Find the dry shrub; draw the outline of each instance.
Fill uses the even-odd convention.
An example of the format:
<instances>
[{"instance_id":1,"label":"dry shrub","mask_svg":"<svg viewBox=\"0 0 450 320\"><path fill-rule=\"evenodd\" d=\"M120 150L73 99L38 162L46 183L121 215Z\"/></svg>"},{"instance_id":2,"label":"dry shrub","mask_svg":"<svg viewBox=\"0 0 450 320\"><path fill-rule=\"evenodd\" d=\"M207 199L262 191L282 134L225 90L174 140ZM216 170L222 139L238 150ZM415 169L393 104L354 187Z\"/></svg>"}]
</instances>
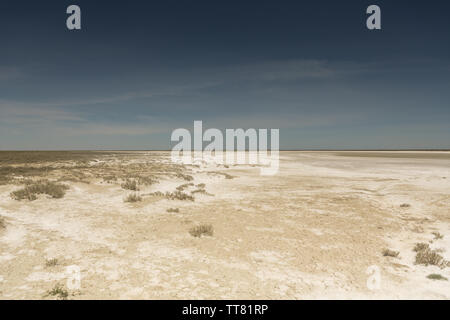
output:
<instances>
[{"instance_id":1,"label":"dry shrub","mask_svg":"<svg viewBox=\"0 0 450 320\"><path fill-rule=\"evenodd\" d=\"M415 264L421 264L426 266L430 265L434 265L439 267L444 268L449 265L449 262L444 259L437 251L438 250L432 250L427 243L417 243L415 247L414 248L415 253L416 251Z\"/></svg>"},{"instance_id":2,"label":"dry shrub","mask_svg":"<svg viewBox=\"0 0 450 320\"><path fill-rule=\"evenodd\" d=\"M139 191L138 184L136 180L127 179L124 183L121 184L121 186L123 189L135 191Z\"/></svg>"},{"instance_id":3,"label":"dry shrub","mask_svg":"<svg viewBox=\"0 0 450 320\"><path fill-rule=\"evenodd\" d=\"M385 256L394 257L398 257L399 253L399 251L396 251L388 249L384 249L382 253L384 257Z\"/></svg>"},{"instance_id":4,"label":"dry shrub","mask_svg":"<svg viewBox=\"0 0 450 320\"><path fill-rule=\"evenodd\" d=\"M213 226L209 224L202 224L204 225L199 225L191 228L189 231L190 234L194 237L200 237L204 235L207 236L213 236Z\"/></svg>"},{"instance_id":5,"label":"dry shrub","mask_svg":"<svg viewBox=\"0 0 450 320\"><path fill-rule=\"evenodd\" d=\"M151 194L151 195L160 197L164 197L171 200L185 200L194 201L195 199L194 197L178 190L174 192L169 192L163 193L159 191L152 193Z\"/></svg>"},{"instance_id":6,"label":"dry shrub","mask_svg":"<svg viewBox=\"0 0 450 320\"><path fill-rule=\"evenodd\" d=\"M195 179L190 175L179 173L177 173L176 176L178 178L184 179L186 181L191 181Z\"/></svg>"},{"instance_id":7,"label":"dry shrub","mask_svg":"<svg viewBox=\"0 0 450 320\"><path fill-rule=\"evenodd\" d=\"M58 199L64 197L66 190L70 188L65 185L52 182L45 180L39 180L41 181L34 182L27 185L22 189L20 189L11 193L11 197L16 200L21 200L26 199L32 201L37 199L37 195L42 194L47 194L53 198Z\"/></svg>"},{"instance_id":8,"label":"dry shrub","mask_svg":"<svg viewBox=\"0 0 450 320\"><path fill-rule=\"evenodd\" d=\"M54 258L52 259L47 259L45 264L47 268L48 267L53 267L58 265L59 263L58 259Z\"/></svg>"},{"instance_id":9,"label":"dry shrub","mask_svg":"<svg viewBox=\"0 0 450 320\"><path fill-rule=\"evenodd\" d=\"M178 213L181 211L177 208L170 208L166 210L168 213Z\"/></svg>"},{"instance_id":10,"label":"dry shrub","mask_svg":"<svg viewBox=\"0 0 450 320\"><path fill-rule=\"evenodd\" d=\"M432 234L434 235L434 239L437 240L443 239L444 237L443 235L438 232L433 232Z\"/></svg>"},{"instance_id":11,"label":"dry shrub","mask_svg":"<svg viewBox=\"0 0 450 320\"><path fill-rule=\"evenodd\" d=\"M190 187L195 185L192 183L185 183L187 184L183 184L177 187L176 190L180 191L184 191L185 189Z\"/></svg>"},{"instance_id":12,"label":"dry shrub","mask_svg":"<svg viewBox=\"0 0 450 320\"><path fill-rule=\"evenodd\" d=\"M61 300L67 300L69 293L66 288L62 285L60 284L56 284L51 290L47 291L47 296L52 296L57 298Z\"/></svg>"},{"instance_id":13,"label":"dry shrub","mask_svg":"<svg viewBox=\"0 0 450 320\"><path fill-rule=\"evenodd\" d=\"M142 201L142 197L136 194L131 194L127 196L124 200L124 202L126 202L133 203Z\"/></svg>"}]
</instances>

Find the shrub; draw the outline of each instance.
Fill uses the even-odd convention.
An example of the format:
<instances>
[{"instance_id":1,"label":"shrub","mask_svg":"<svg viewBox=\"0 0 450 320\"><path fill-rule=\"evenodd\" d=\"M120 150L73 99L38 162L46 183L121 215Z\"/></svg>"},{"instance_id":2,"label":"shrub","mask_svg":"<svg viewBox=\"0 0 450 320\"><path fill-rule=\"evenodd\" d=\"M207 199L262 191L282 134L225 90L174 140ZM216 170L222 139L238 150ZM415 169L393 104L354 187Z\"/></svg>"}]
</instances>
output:
<instances>
[{"instance_id":1,"label":"shrub","mask_svg":"<svg viewBox=\"0 0 450 320\"><path fill-rule=\"evenodd\" d=\"M433 232L432 234L434 235L434 239L436 240L443 239L444 237L443 235L438 232Z\"/></svg>"},{"instance_id":2,"label":"shrub","mask_svg":"<svg viewBox=\"0 0 450 320\"><path fill-rule=\"evenodd\" d=\"M165 197L172 200L186 200L193 201L195 200L194 197L183 192L177 190L177 191L170 193L171 192L166 192Z\"/></svg>"},{"instance_id":3,"label":"shrub","mask_svg":"<svg viewBox=\"0 0 450 320\"><path fill-rule=\"evenodd\" d=\"M121 186L123 189L135 191L139 191L138 185L136 180L132 180L128 179L123 183L122 182Z\"/></svg>"},{"instance_id":4,"label":"shrub","mask_svg":"<svg viewBox=\"0 0 450 320\"><path fill-rule=\"evenodd\" d=\"M0 230L3 229L7 228L6 227L6 222L4 218L0 216Z\"/></svg>"},{"instance_id":5,"label":"shrub","mask_svg":"<svg viewBox=\"0 0 450 320\"><path fill-rule=\"evenodd\" d=\"M47 291L47 295L57 297L58 299L65 300L68 298L69 294L69 292L65 288L64 286L60 284L56 284L51 290Z\"/></svg>"},{"instance_id":6,"label":"shrub","mask_svg":"<svg viewBox=\"0 0 450 320\"><path fill-rule=\"evenodd\" d=\"M163 193L159 191L158 191L151 193L151 195L160 197L164 197L171 200L186 200L195 201L195 198L192 196L178 190L174 192L169 192Z\"/></svg>"},{"instance_id":7,"label":"shrub","mask_svg":"<svg viewBox=\"0 0 450 320\"><path fill-rule=\"evenodd\" d=\"M398 251L394 251L389 249L384 249L382 253L384 257L385 256L394 257L398 257L399 253Z\"/></svg>"},{"instance_id":8,"label":"shrub","mask_svg":"<svg viewBox=\"0 0 450 320\"><path fill-rule=\"evenodd\" d=\"M414 251L417 252L416 255L415 260L415 264L421 264L426 266L431 265L439 266L439 267L443 268L449 265L449 262L447 261L435 250L430 249L429 245L425 243L417 243L415 247L414 246Z\"/></svg>"},{"instance_id":9,"label":"shrub","mask_svg":"<svg viewBox=\"0 0 450 320\"><path fill-rule=\"evenodd\" d=\"M191 181L195 179L192 176L180 173L179 173L175 175L177 176L176 177L183 179L187 181Z\"/></svg>"},{"instance_id":10,"label":"shrub","mask_svg":"<svg viewBox=\"0 0 450 320\"><path fill-rule=\"evenodd\" d=\"M127 196L124 200L124 202L135 203L133 202L138 202L142 201L142 197L136 194L131 194Z\"/></svg>"},{"instance_id":11,"label":"shrub","mask_svg":"<svg viewBox=\"0 0 450 320\"><path fill-rule=\"evenodd\" d=\"M410 204L404 203L399 206L402 208L409 208L410 206Z\"/></svg>"},{"instance_id":12,"label":"shrub","mask_svg":"<svg viewBox=\"0 0 450 320\"><path fill-rule=\"evenodd\" d=\"M193 183L187 183L182 185L181 185L176 188L176 190L180 191L184 191L187 188L191 186L195 186L194 185Z\"/></svg>"},{"instance_id":13,"label":"shrub","mask_svg":"<svg viewBox=\"0 0 450 320\"><path fill-rule=\"evenodd\" d=\"M209 224L208 225L204 224L202 225L196 226L190 229L189 232L193 237L201 237L202 235L209 236L213 236L213 226Z\"/></svg>"},{"instance_id":14,"label":"shrub","mask_svg":"<svg viewBox=\"0 0 450 320\"><path fill-rule=\"evenodd\" d=\"M54 198L60 198L64 197L66 190L70 188L64 184L59 184L44 180L41 180L27 185L22 189L20 189L11 193L11 197L16 200L21 200L26 199L32 201L37 199L37 195L42 194L46 194Z\"/></svg>"},{"instance_id":15,"label":"shrub","mask_svg":"<svg viewBox=\"0 0 450 320\"><path fill-rule=\"evenodd\" d=\"M447 281L448 279L445 277L439 274L431 274L427 276L428 279L435 280L443 280Z\"/></svg>"},{"instance_id":16,"label":"shrub","mask_svg":"<svg viewBox=\"0 0 450 320\"><path fill-rule=\"evenodd\" d=\"M47 259L46 262L46 267L53 267L58 265L59 263L58 259L54 258L52 259Z\"/></svg>"},{"instance_id":17,"label":"shrub","mask_svg":"<svg viewBox=\"0 0 450 320\"><path fill-rule=\"evenodd\" d=\"M178 208L170 208L166 210L168 211L166 212L171 213L179 213L180 212Z\"/></svg>"}]
</instances>

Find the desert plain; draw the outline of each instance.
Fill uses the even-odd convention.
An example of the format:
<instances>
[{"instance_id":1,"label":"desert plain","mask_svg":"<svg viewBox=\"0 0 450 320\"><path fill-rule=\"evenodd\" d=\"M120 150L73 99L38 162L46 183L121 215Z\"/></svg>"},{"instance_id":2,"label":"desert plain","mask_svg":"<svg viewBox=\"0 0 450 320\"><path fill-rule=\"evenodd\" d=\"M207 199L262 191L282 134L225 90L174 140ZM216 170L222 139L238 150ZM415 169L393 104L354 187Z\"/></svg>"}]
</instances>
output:
<instances>
[{"instance_id":1,"label":"desert plain","mask_svg":"<svg viewBox=\"0 0 450 320\"><path fill-rule=\"evenodd\" d=\"M169 152L132 151L74 152L0 152L0 299L450 299L450 151L338 151L280 152L280 171L274 176L261 176L257 165L228 166L212 164L181 165L171 162Z\"/></svg>"}]
</instances>

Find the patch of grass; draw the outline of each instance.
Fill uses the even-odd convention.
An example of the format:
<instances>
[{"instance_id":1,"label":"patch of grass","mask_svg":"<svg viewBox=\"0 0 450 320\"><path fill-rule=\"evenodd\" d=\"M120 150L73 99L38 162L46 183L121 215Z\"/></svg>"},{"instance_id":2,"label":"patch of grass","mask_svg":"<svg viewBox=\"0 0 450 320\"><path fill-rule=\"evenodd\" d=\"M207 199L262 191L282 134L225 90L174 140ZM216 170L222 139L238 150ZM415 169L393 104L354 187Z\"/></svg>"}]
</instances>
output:
<instances>
[{"instance_id":1,"label":"patch of grass","mask_svg":"<svg viewBox=\"0 0 450 320\"><path fill-rule=\"evenodd\" d=\"M52 296L57 298L61 300L67 300L69 293L67 289L62 285L60 284L56 284L51 290L47 291L47 296Z\"/></svg>"},{"instance_id":2,"label":"patch of grass","mask_svg":"<svg viewBox=\"0 0 450 320\"><path fill-rule=\"evenodd\" d=\"M434 239L436 240L443 239L444 237L443 235L438 232L433 232L432 234L434 235Z\"/></svg>"},{"instance_id":3,"label":"patch of grass","mask_svg":"<svg viewBox=\"0 0 450 320\"><path fill-rule=\"evenodd\" d=\"M438 267L444 268L449 265L449 262L444 259L438 252L437 250L432 250L427 243L417 243L413 249L416 253L415 262L415 264L419 264L427 266L430 265L440 266Z\"/></svg>"},{"instance_id":4,"label":"patch of grass","mask_svg":"<svg viewBox=\"0 0 450 320\"><path fill-rule=\"evenodd\" d=\"M48 267L53 267L58 265L59 263L58 259L54 258L50 259L47 259L45 264L47 268Z\"/></svg>"},{"instance_id":5,"label":"patch of grass","mask_svg":"<svg viewBox=\"0 0 450 320\"><path fill-rule=\"evenodd\" d=\"M142 197L136 194L131 194L127 196L124 200L124 202L126 202L133 203L142 201Z\"/></svg>"},{"instance_id":6,"label":"patch of grass","mask_svg":"<svg viewBox=\"0 0 450 320\"><path fill-rule=\"evenodd\" d=\"M121 184L121 186L123 189L135 191L139 191L138 184L136 180L127 179L124 183Z\"/></svg>"},{"instance_id":7,"label":"patch of grass","mask_svg":"<svg viewBox=\"0 0 450 320\"><path fill-rule=\"evenodd\" d=\"M26 199L32 201L37 199L37 195L42 194L47 194L53 198L58 199L64 197L66 190L70 188L65 185L52 182L45 180L40 180L27 185L22 189L15 191L10 194L13 199L18 200L22 200Z\"/></svg>"},{"instance_id":8,"label":"patch of grass","mask_svg":"<svg viewBox=\"0 0 450 320\"><path fill-rule=\"evenodd\" d=\"M399 251L396 251L388 249L384 249L382 252L383 256L394 257L398 257L399 253Z\"/></svg>"},{"instance_id":9,"label":"patch of grass","mask_svg":"<svg viewBox=\"0 0 450 320\"><path fill-rule=\"evenodd\" d=\"M435 280L442 280L446 281L449 280L445 277L439 274L431 274L427 276L428 279Z\"/></svg>"},{"instance_id":10,"label":"patch of grass","mask_svg":"<svg viewBox=\"0 0 450 320\"><path fill-rule=\"evenodd\" d=\"M199 225L191 228L190 230L189 228L189 233L194 237L200 237L204 235L207 236L213 236L213 226L209 224L202 224L204 225Z\"/></svg>"},{"instance_id":11,"label":"patch of grass","mask_svg":"<svg viewBox=\"0 0 450 320\"><path fill-rule=\"evenodd\" d=\"M180 212L179 208L170 208L166 210L168 213L178 213Z\"/></svg>"}]
</instances>

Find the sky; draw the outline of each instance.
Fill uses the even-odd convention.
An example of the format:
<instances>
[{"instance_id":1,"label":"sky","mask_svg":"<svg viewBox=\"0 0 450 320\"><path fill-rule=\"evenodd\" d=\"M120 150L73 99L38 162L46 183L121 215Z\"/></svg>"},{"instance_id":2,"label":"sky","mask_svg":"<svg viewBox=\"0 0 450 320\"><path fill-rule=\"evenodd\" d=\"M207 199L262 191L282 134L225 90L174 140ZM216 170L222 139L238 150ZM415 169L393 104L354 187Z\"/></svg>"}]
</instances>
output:
<instances>
[{"instance_id":1,"label":"sky","mask_svg":"<svg viewBox=\"0 0 450 320\"><path fill-rule=\"evenodd\" d=\"M45 0L39 1L1 0L0 8L0 150L168 150L175 144L170 141L171 132L178 127L192 130L194 120L202 120L204 128L280 129L280 149L450 149L450 3L446 1L378 1L351 0L339 1L255 1L215 0L167 1ZM68 30L66 7L76 3L81 9L81 30ZM381 30L368 30L366 8L374 3L381 8Z\"/></svg>"}]
</instances>

